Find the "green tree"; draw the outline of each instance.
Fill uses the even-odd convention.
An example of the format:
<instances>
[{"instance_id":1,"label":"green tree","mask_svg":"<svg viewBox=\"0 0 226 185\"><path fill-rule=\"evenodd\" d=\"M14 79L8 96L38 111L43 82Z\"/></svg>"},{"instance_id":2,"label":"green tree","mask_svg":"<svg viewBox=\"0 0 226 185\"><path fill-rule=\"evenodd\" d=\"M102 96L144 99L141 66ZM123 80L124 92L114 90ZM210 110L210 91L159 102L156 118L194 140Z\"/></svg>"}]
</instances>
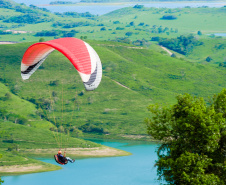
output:
<instances>
[{"instance_id":1,"label":"green tree","mask_svg":"<svg viewBox=\"0 0 226 185\"><path fill-rule=\"evenodd\" d=\"M200 31L197 32L198 35L202 35L202 32Z\"/></svg>"},{"instance_id":2,"label":"green tree","mask_svg":"<svg viewBox=\"0 0 226 185\"><path fill-rule=\"evenodd\" d=\"M171 57L175 57L174 58L177 56L175 55L177 54L173 53L172 52Z\"/></svg>"},{"instance_id":3,"label":"green tree","mask_svg":"<svg viewBox=\"0 0 226 185\"><path fill-rule=\"evenodd\" d=\"M106 31L106 29L107 28L103 27L99 30L102 31Z\"/></svg>"},{"instance_id":4,"label":"green tree","mask_svg":"<svg viewBox=\"0 0 226 185\"><path fill-rule=\"evenodd\" d=\"M159 179L165 179L168 184L199 185L211 185L209 184L224 185L226 184L226 88L219 93L220 94L214 96L212 103L208 104L201 98L193 97L188 94L177 96L177 103L171 107L161 107L158 105L150 105L148 108L151 113L151 117L146 119L149 134L154 138L162 141L161 145L158 149L158 159L156 163Z\"/></svg>"},{"instance_id":5,"label":"green tree","mask_svg":"<svg viewBox=\"0 0 226 185\"><path fill-rule=\"evenodd\" d=\"M211 60L213 60L209 55L206 59L207 62L211 62Z\"/></svg>"},{"instance_id":6,"label":"green tree","mask_svg":"<svg viewBox=\"0 0 226 185\"><path fill-rule=\"evenodd\" d=\"M132 36L133 32L126 32L125 35L128 36Z\"/></svg>"},{"instance_id":7,"label":"green tree","mask_svg":"<svg viewBox=\"0 0 226 185\"><path fill-rule=\"evenodd\" d=\"M39 42L44 42L45 40L43 37L39 39Z\"/></svg>"}]
</instances>

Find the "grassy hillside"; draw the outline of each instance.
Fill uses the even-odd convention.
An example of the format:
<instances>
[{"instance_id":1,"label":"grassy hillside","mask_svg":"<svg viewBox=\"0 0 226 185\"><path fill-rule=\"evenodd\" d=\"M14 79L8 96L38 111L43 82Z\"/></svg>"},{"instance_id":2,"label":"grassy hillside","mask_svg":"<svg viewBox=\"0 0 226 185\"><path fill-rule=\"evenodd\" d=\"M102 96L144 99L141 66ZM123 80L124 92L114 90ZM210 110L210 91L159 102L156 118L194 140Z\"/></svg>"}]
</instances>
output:
<instances>
[{"instance_id":1,"label":"grassy hillside","mask_svg":"<svg viewBox=\"0 0 226 185\"><path fill-rule=\"evenodd\" d=\"M29 125L39 128L44 128L48 129L54 126L50 122L43 120L38 116L36 114L37 110L35 105L11 93L7 87L1 83L0 84L0 110L1 118L7 120L11 121L15 123L25 124L25 123L29 122Z\"/></svg>"},{"instance_id":2,"label":"grassy hillside","mask_svg":"<svg viewBox=\"0 0 226 185\"><path fill-rule=\"evenodd\" d=\"M85 92L79 76L68 60L60 52L53 52L47 59L43 65L43 67L34 74L29 81L23 82L20 76L20 61L25 50L32 43L19 44L0 46L1 51L0 64L1 71L0 76L3 82L9 86L11 90L19 96L36 104L37 109L39 104L43 107L35 113L35 117L42 116L53 123L52 124L66 131L70 129L72 135L78 135L77 131L82 131L86 134L101 134L101 137L106 136L113 137L128 134L146 134L146 128L143 120L148 114L146 107L151 103L166 103L171 104L175 102L175 95L182 93L189 93L198 96L202 96L207 99L215 93L218 93L225 85L225 72L224 68L218 68L203 64L196 64L167 56L149 49L113 42L88 41L94 48L100 56L103 66L103 78L99 88L92 92ZM50 85L55 81L58 85ZM120 85L128 87L126 88Z\"/></svg>"},{"instance_id":3,"label":"grassy hillside","mask_svg":"<svg viewBox=\"0 0 226 185\"><path fill-rule=\"evenodd\" d=\"M45 30L56 32L56 34L42 35L46 40L61 37L65 34L63 32L69 32L73 29L76 33L76 37L86 36L90 39L107 40L112 40L121 37L128 37L131 41L144 39L148 41L157 36L170 38L185 34L189 34L192 33L196 35L199 30L204 34L208 34L225 32L226 26L225 22L226 14L226 7L218 8L177 8L173 9L161 8L147 8L142 6L138 6L123 8L101 16L96 16L88 14L84 15L76 13L72 14L70 13L66 14L51 14L48 10L35 7L29 7L11 2L11 8L6 6L0 9L0 23L2 31L9 30L14 30L25 31L25 33L0 34L0 40L23 41L37 41L40 37L35 36L37 32ZM165 16L170 16L174 17L171 20L162 18Z\"/></svg>"},{"instance_id":4,"label":"grassy hillside","mask_svg":"<svg viewBox=\"0 0 226 185\"><path fill-rule=\"evenodd\" d=\"M215 64L214 63L219 65L219 63L226 63L225 49L226 47L226 39L218 38L212 38L210 39L200 39L200 41L204 42L204 45L195 47L191 53L187 56L188 58L199 62L206 62L206 58L209 56L212 60L210 62L211 64Z\"/></svg>"}]
</instances>

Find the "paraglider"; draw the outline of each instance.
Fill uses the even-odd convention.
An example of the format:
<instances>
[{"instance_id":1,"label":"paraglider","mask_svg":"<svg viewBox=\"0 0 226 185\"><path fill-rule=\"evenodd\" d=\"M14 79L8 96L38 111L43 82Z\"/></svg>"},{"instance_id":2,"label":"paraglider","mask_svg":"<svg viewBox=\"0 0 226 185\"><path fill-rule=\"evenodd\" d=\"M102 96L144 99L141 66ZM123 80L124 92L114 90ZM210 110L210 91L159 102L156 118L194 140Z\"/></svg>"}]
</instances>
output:
<instances>
[{"instance_id":1,"label":"paraglider","mask_svg":"<svg viewBox=\"0 0 226 185\"><path fill-rule=\"evenodd\" d=\"M69 161L72 163L76 162L75 161L75 160L68 157L67 158L65 153L66 153L65 151L63 156L61 150L59 150L57 155L54 155L54 158L57 163L62 165L66 165L68 162Z\"/></svg>"},{"instance_id":2,"label":"paraglider","mask_svg":"<svg viewBox=\"0 0 226 185\"><path fill-rule=\"evenodd\" d=\"M45 60L52 51L57 50L66 56L73 65L77 70L84 84L86 90L90 91L96 89L100 83L102 76L102 67L100 59L96 52L90 45L83 41L79 39L75 38L61 38L44 42L36 43L32 45L28 48L24 54L21 64L21 75L23 80L29 79L30 77L39 67Z\"/></svg>"},{"instance_id":3,"label":"paraglider","mask_svg":"<svg viewBox=\"0 0 226 185\"><path fill-rule=\"evenodd\" d=\"M102 75L102 67L100 59L98 55L94 49L87 43L79 39L75 38L61 38L59 39L51 40L49 41L36 43L30 46L26 51L23 56L21 64L21 75L23 80L26 80L30 78L42 64L48 56L51 53L55 50L57 50L63 54L72 64L75 68L79 74L82 80L86 90L89 91L93 90L97 88L101 81ZM60 150L57 155L54 155L55 161L60 164L64 165L68 163L68 161L73 162L75 161L67 157L62 155Z\"/></svg>"}]
</instances>

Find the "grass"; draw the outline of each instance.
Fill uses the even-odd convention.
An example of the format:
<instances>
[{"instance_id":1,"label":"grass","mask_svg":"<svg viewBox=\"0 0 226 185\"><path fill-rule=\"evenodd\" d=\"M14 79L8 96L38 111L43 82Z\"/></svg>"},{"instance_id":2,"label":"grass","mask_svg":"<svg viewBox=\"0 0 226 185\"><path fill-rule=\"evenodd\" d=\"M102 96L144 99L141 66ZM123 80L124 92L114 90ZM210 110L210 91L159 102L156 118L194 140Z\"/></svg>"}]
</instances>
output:
<instances>
[{"instance_id":1,"label":"grass","mask_svg":"<svg viewBox=\"0 0 226 185\"><path fill-rule=\"evenodd\" d=\"M35 159L29 158L20 154L16 152L9 152L2 149L0 149L0 153L4 154L0 161L0 169L4 170L5 171L0 171L0 175L2 176L13 175L18 175L31 173L35 173L48 171L52 171L61 169L61 167L56 165L48 164L50 163L45 163ZM18 170L17 168L27 168L31 167L31 169L26 171L23 169ZM17 171L11 172L6 171L10 168L15 168L13 169Z\"/></svg>"},{"instance_id":2,"label":"grass","mask_svg":"<svg viewBox=\"0 0 226 185\"><path fill-rule=\"evenodd\" d=\"M203 39L201 36L199 40L204 42L204 45L199 46L195 47L191 53L186 57L188 58L197 61L201 63L205 63L207 61L205 60L209 55L212 59L210 63L213 64L218 64L224 62L226 62L225 52L226 44L226 39L220 38L213 38Z\"/></svg>"},{"instance_id":3,"label":"grass","mask_svg":"<svg viewBox=\"0 0 226 185\"><path fill-rule=\"evenodd\" d=\"M225 70L222 68L205 64L197 64L163 55L150 49L137 47L120 43L111 42L95 41L86 41L91 44L100 56L103 66L103 78L99 88L92 92L85 92L84 88L79 76L71 64L61 53L57 52L52 53L47 59L43 65L44 69L38 70L27 83L22 81L19 72L21 58L26 49L31 43L26 43L2 46L0 48L3 51L0 58L2 71L1 76L8 84L10 89L14 89L20 98L28 99L33 98L39 99L42 98L51 102L51 109L46 111L48 119L55 125L60 126L61 124L65 128L73 127L84 131L89 134L88 130L90 126L103 129L103 133L97 134L102 138L106 133L118 136L128 134L146 134L146 128L143 119L149 115L146 107L152 103L163 103L172 104L176 101L175 96L178 94L189 93L197 96L201 96L208 100L208 98L222 90L225 85ZM59 86L50 86L50 81L59 80ZM119 82L129 88L128 90L115 82ZM56 97L52 97L52 92L56 93ZM63 97L63 107L62 104L62 95Z\"/></svg>"},{"instance_id":4,"label":"grass","mask_svg":"<svg viewBox=\"0 0 226 185\"><path fill-rule=\"evenodd\" d=\"M28 41L34 41L40 39L34 36L36 32L43 30L65 30L69 31L73 29L79 32L75 37L88 36L89 39L104 40L111 40L117 37L127 37L125 32L133 32L132 36L128 36L132 40L144 39L149 40L153 37L157 36L169 38L176 37L180 35L192 33L196 35L198 30L205 34L225 32L226 28L225 19L225 7L217 8L177 8L173 9L163 8L146 8L146 7L139 9L130 7L126 7L92 19L83 17L77 18L73 18L68 16L60 17L51 13L40 11L42 10L36 10L41 17L51 18L52 22L47 22L35 24L4 23L1 19L0 24L7 27L6 29L19 30L32 31L32 34L22 34L18 36L9 37L8 35L1 35L0 40L6 40L10 39L13 41L20 41L24 38ZM52 27L53 22L69 23L74 22L89 22L90 26L86 26L71 28L63 28L62 26ZM0 15L11 16L23 14L12 10L6 9L2 9ZM159 27L166 28L170 29L164 33L153 33L153 27L156 27L156 31ZM173 20L165 20L161 19L163 15L169 15L167 14L177 16L177 19ZM105 27L107 31L100 31L101 27ZM117 26L125 29L123 30L116 30ZM134 22L133 26L128 25L130 22ZM46 40L52 39L52 37L45 37ZM140 22L145 24L143 26L139 26ZM115 21L119 21L119 24L114 24Z\"/></svg>"}]
</instances>

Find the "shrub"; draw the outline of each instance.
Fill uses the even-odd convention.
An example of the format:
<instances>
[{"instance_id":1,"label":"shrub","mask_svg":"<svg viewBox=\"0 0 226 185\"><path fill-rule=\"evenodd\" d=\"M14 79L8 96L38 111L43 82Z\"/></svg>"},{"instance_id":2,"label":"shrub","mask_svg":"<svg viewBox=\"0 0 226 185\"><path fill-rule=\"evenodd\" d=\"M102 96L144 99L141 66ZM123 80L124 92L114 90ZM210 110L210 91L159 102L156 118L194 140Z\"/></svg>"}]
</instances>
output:
<instances>
[{"instance_id":1,"label":"shrub","mask_svg":"<svg viewBox=\"0 0 226 185\"><path fill-rule=\"evenodd\" d=\"M132 36L133 32L126 32L125 35L128 36Z\"/></svg>"},{"instance_id":2,"label":"shrub","mask_svg":"<svg viewBox=\"0 0 226 185\"><path fill-rule=\"evenodd\" d=\"M162 19L167 20L173 20L178 18L174 15L164 15L162 18Z\"/></svg>"}]
</instances>

